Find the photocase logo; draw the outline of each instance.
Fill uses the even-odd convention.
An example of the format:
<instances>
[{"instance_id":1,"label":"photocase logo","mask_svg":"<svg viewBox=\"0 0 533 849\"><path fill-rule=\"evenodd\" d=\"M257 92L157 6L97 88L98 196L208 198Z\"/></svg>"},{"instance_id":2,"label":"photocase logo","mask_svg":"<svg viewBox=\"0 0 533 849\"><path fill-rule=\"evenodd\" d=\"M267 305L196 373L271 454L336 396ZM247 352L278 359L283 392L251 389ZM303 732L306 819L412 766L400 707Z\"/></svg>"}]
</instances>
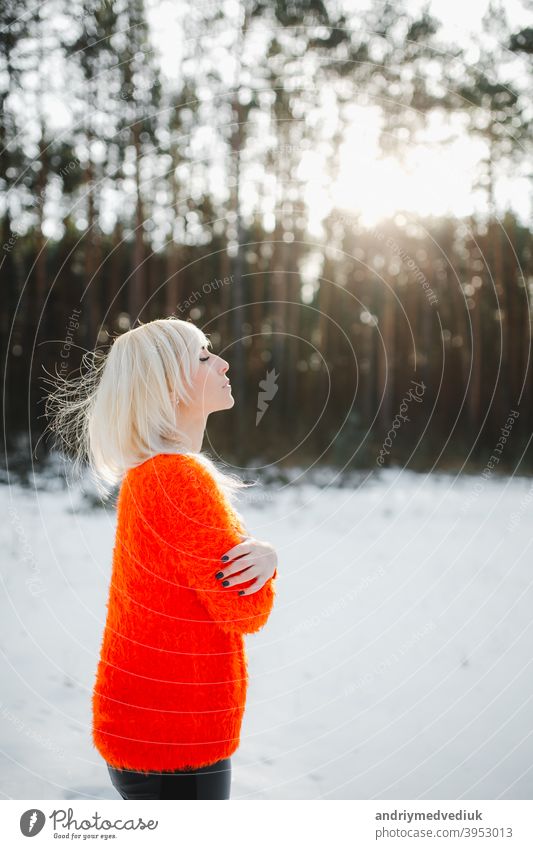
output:
<instances>
[{"instance_id":1,"label":"photocase logo","mask_svg":"<svg viewBox=\"0 0 533 849\"><path fill-rule=\"evenodd\" d=\"M259 386L262 391L258 393L258 411L256 415L256 426L258 425L268 407L268 402L273 399L279 388L275 382L280 375L276 373L274 368L273 370L268 371L265 379L259 381Z\"/></svg>"},{"instance_id":2,"label":"photocase logo","mask_svg":"<svg viewBox=\"0 0 533 849\"><path fill-rule=\"evenodd\" d=\"M376 461L381 466L384 464L386 455L390 455L392 446L392 437L396 438L396 430L400 428L402 421L411 421L405 414L408 408L407 404L413 401L421 404L423 395L427 386L422 382L418 382L411 379L411 382L416 388L415 392L411 387L406 396L403 397L399 412L395 417L385 439Z\"/></svg>"},{"instance_id":3,"label":"photocase logo","mask_svg":"<svg viewBox=\"0 0 533 849\"><path fill-rule=\"evenodd\" d=\"M40 832L44 826L46 819L45 815L40 809L29 809L23 813L20 819L20 828L23 835L29 837L34 836Z\"/></svg>"}]
</instances>

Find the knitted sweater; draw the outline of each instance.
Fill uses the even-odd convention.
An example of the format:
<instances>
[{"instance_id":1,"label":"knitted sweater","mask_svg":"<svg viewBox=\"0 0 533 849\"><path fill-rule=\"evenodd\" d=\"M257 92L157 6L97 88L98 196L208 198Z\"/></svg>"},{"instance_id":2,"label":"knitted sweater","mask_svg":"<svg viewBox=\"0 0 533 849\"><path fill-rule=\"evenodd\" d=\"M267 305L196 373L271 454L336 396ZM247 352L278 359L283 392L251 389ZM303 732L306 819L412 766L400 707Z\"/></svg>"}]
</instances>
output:
<instances>
[{"instance_id":1,"label":"knitted sweater","mask_svg":"<svg viewBox=\"0 0 533 849\"><path fill-rule=\"evenodd\" d=\"M238 748L248 680L243 634L258 631L266 622L273 606L275 573L258 592L240 597L237 590L253 585L252 579L237 587L222 587L214 575L228 566L219 557L242 540L243 526L237 514L203 463L192 454L159 454L127 472L120 487L117 509L117 524L106 622L92 699L93 716L92 739L97 750L110 766L141 771L169 771L206 766L229 756Z\"/></svg>"}]
</instances>

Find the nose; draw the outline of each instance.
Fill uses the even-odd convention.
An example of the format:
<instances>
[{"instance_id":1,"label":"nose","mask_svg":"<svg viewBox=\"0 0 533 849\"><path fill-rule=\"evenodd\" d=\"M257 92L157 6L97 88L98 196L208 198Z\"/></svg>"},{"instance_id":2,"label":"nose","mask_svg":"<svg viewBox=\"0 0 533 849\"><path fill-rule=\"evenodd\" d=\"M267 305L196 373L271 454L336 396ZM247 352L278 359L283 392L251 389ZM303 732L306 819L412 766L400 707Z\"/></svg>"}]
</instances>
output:
<instances>
[{"instance_id":1,"label":"nose","mask_svg":"<svg viewBox=\"0 0 533 849\"><path fill-rule=\"evenodd\" d=\"M222 361L222 373L225 374L229 368L229 364L227 361L223 360Z\"/></svg>"}]
</instances>

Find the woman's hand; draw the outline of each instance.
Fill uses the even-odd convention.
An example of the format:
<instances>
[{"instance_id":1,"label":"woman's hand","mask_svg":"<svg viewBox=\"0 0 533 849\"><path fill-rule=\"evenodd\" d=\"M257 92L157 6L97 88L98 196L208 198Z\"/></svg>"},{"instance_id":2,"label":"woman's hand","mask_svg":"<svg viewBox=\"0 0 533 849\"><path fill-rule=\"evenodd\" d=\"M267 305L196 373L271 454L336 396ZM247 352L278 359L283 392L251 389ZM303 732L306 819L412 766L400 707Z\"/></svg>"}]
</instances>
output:
<instances>
[{"instance_id":1,"label":"woman's hand","mask_svg":"<svg viewBox=\"0 0 533 849\"><path fill-rule=\"evenodd\" d=\"M259 591L273 575L277 568L277 553L270 543L258 540L243 534L243 541L226 552L219 571L216 575L222 585L230 591L255 578L255 584L243 590L239 590L239 595L248 595Z\"/></svg>"}]
</instances>

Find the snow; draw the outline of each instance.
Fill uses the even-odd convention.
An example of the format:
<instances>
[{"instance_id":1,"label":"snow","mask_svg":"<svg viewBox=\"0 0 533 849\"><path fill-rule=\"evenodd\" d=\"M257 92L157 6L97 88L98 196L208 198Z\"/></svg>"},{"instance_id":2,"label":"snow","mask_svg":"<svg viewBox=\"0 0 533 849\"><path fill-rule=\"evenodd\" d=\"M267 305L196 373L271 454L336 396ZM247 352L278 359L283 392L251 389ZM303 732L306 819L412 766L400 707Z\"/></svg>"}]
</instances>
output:
<instances>
[{"instance_id":1,"label":"snow","mask_svg":"<svg viewBox=\"0 0 533 849\"><path fill-rule=\"evenodd\" d=\"M246 638L250 681L240 747L233 756L232 799L531 799L533 794L533 741L530 703L533 697L530 557L533 480L523 477L421 475L396 468L340 480L333 474L292 474L244 497L238 505L252 534L275 545L279 559L276 606L265 629ZM33 479L31 488L12 482L0 486L2 506L2 561L3 615L0 626L0 654L3 686L0 698L3 798L21 799L119 799L90 735L92 689L105 618L116 518L113 506L95 508L88 488L50 475Z\"/></svg>"}]
</instances>

